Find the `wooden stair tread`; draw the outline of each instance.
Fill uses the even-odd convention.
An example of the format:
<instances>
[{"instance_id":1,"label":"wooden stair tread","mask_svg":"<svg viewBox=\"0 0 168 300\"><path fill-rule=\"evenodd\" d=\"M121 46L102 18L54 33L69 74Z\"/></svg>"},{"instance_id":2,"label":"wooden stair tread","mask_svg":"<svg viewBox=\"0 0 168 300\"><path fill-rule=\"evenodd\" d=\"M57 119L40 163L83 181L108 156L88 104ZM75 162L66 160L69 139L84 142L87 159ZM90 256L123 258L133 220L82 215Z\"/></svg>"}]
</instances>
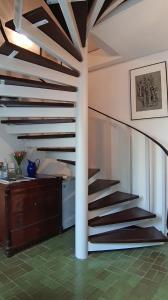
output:
<instances>
[{"instance_id":1,"label":"wooden stair tread","mask_svg":"<svg viewBox=\"0 0 168 300\"><path fill-rule=\"evenodd\" d=\"M93 168L89 168L88 171L88 178L90 178L97 174L100 170L101 169Z\"/></svg>"},{"instance_id":2,"label":"wooden stair tread","mask_svg":"<svg viewBox=\"0 0 168 300\"><path fill-rule=\"evenodd\" d=\"M131 208L114 213L105 216L99 217L99 216L89 220L89 226L93 226L91 227L97 226L101 226L120 223L136 221L141 220L155 218L156 216L156 215L138 207L133 207L135 208Z\"/></svg>"},{"instance_id":3,"label":"wooden stair tread","mask_svg":"<svg viewBox=\"0 0 168 300\"><path fill-rule=\"evenodd\" d=\"M77 90L77 88L73 86L64 85L49 83L47 82L28 79L13 77L15 76L0 75L0 83L7 85L21 86L25 87L29 87L45 89L59 90L61 91L76 92Z\"/></svg>"},{"instance_id":4,"label":"wooden stair tread","mask_svg":"<svg viewBox=\"0 0 168 300\"><path fill-rule=\"evenodd\" d=\"M37 27L44 33L57 43L64 49L68 52L75 58L79 61L81 62L82 61L82 57L78 50L77 50L73 44L66 36L61 30L59 27L53 20L45 10L42 6L28 12L23 15L27 20L33 24L34 24L43 20L49 21L45 24L41 24L41 25ZM9 29L15 30L15 28L13 20L6 22L6 27L11 28Z\"/></svg>"},{"instance_id":5,"label":"wooden stair tread","mask_svg":"<svg viewBox=\"0 0 168 300\"><path fill-rule=\"evenodd\" d=\"M23 135L16 137L19 139L48 139L63 138L70 138L75 137L75 133L57 133L53 134L33 134Z\"/></svg>"},{"instance_id":6,"label":"wooden stair tread","mask_svg":"<svg viewBox=\"0 0 168 300\"><path fill-rule=\"evenodd\" d=\"M121 192L118 191L99 199L93 202L89 203L88 207L90 211L93 210L102 208L118 204L132 200L139 198L139 196L137 195Z\"/></svg>"},{"instance_id":7,"label":"wooden stair tread","mask_svg":"<svg viewBox=\"0 0 168 300\"><path fill-rule=\"evenodd\" d=\"M100 191L115 185L121 182L118 180L112 180L102 179L98 179L96 180L91 184L89 185L88 189L88 193L89 195Z\"/></svg>"},{"instance_id":8,"label":"wooden stair tread","mask_svg":"<svg viewBox=\"0 0 168 300\"><path fill-rule=\"evenodd\" d=\"M74 161L67 160L61 159L57 159L57 161L69 164L74 165L77 163Z\"/></svg>"},{"instance_id":9,"label":"wooden stair tread","mask_svg":"<svg viewBox=\"0 0 168 300\"><path fill-rule=\"evenodd\" d=\"M83 47L85 47L86 41L86 29L88 9L88 1L79 1L75 2L72 2L71 4L73 11L77 26L81 42Z\"/></svg>"},{"instance_id":10,"label":"wooden stair tread","mask_svg":"<svg viewBox=\"0 0 168 300\"><path fill-rule=\"evenodd\" d=\"M88 1L82 1L72 2L71 4L75 19L79 34L81 42L83 47L85 46L86 38L86 26L88 10L88 5L90 4L90 0ZM62 12L58 3L53 3L55 4L49 4L49 6L51 10L61 25L64 29L66 33L69 37L71 39L68 28L64 19L64 17L62 14ZM46 0L44 1L48 2Z\"/></svg>"},{"instance_id":11,"label":"wooden stair tread","mask_svg":"<svg viewBox=\"0 0 168 300\"><path fill-rule=\"evenodd\" d=\"M45 0L46 4L47 4L54 15L59 23L61 24L61 26L64 30L64 31L67 35L72 42L71 34L70 36L69 30L66 23L65 19L60 6L59 3L55 3L49 4L48 5L47 0Z\"/></svg>"},{"instance_id":12,"label":"wooden stair tread","mask_svg":"<svg viewBox=\"0 0 168 300\"><path fill-rule=\"evenodd\" d=\"M14 51L17 51L15 58L41 66L47 68L66 74L71 75L69 76L79 77L80 75L80 73L76 70L68 68L54 61L37 54L26 49L20 47L14 44L7 41L6 41L1 45L0 50L0 54L2 54L8 56Z\"/></svg>"},{"instance_id":13,"label":"wooden stair tread","mask_svg":"<svg viewBox=\"0 0 168 300\"><path fill-rule=\"evenodd\" d=\"M75 148L73 147L52 147L54 148L46 147L41 147L36 149L38 150L36 151L46 151L51 152L49 151L54 152L75 152Z\"/></svg>"},{"instance_id":14,"label":"wooden stair tread","mask_svg":"<svg viewBox=\"0 0 168 300\"><path fill-rule=\"evenodd\" d=\"M73 123L75 122L75 118L71 118L67 117L68 118L19 118L13 118L6 120L1 120L2 125L3 124L11 125L22 125L39 124L48 124L65 123Z\"/></svg>"},{"instance_id":15,"label":"wooden stair tread","mask_svg":"<svg viewBox=\"0 0 168 300\"><path fill-rule=\"evenodd\" d=\"M6 100L1 100L0 98L0 106L11 107L74 107L74 103L72 102L68 102L46 101L28 101L15 99L11 100L12 99Z\"/></svg>"},{"instance_id":16,"label":"wooden stair tread","mask_svg":"<svg viewBox=\"0 0 168 300\"><path fill-rule=\"evenodd\" d=\"M159 231L154 227L147 227L145 228L128 228L116 230L108 232L95 235L89 236L89 241L92 243L147 243L168 242L168 240L166 236L165 236Z\"/></svg>"}]
</instances>

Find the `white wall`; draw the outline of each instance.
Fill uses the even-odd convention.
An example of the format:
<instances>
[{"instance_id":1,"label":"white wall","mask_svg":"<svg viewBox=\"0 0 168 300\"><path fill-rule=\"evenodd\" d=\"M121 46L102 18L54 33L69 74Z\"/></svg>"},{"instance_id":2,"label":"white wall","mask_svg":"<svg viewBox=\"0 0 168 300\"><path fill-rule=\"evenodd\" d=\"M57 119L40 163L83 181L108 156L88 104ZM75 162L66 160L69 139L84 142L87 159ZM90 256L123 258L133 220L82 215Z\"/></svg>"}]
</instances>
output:
<instances>
[{"instance_id":1,"label":"white wall","mask_svg":"<svg viewBox=\"0 0 168 300\"><path fill-rule=\"evenodd\" d=\"M89 73L89 105L95 107L99 110L111 115L132 125L148 133L168 147L168 138L167 134L168 126L168 118L163 118L133 121L131 121L130 116L130 85L129 70L139 67L147 65L164 61L168 62L168 51L145 57L139 59L116 65L93 72Z\"/></svg>"},{"instance_id":2,"label":"white wall","mask_svg":"<svg viewBox=\"0 0 168 300\"><path fill-rule=\"evenodd\" d=\"M9 135L6 130L6 128L7 126L0 124L0 161L4 161L5 159L9 160L10 158L10 154L14 152L15 151L20 150L24 150L24 148L22 142L18 141L17 140L14 136Z\"/></svg>"},{"instance_id":3,"label":"white wall","mask_svg":"<svg viewBox=\"0 0 168 300\"><path fill-rule=\"evenodd\" d=\"M163 210L162 200L164 202L165 182L162 185L162 176L164 179L164 156L162 160L162 154L157 155L158 151L158 146L151 150L151 145L149 145L144 137L139 134L134 134L131 142L130 137L130 132L126 127L119 125L96 113L89 111L89 165L93 167L100 167L102 171L102 176L106 178L121 179L121 190L134 193L140 195L141 199L140 206L156 213L161 218L165 211L165 206ZM131 121L130 102L130 81L129 70L139 67L164 61L168 62L168 51L116 65L93 72L89 73L89 105L101 111L127 123L147 133L159 141L168 149L168 117L164 118ZM155 225L164 232L163 222L158 221ZM132 142L132 167L130 156L131 156L130 147ZM149 153L151 153L151 166L149 163ZM159 175L160 183L158 179Z\"/></svg>"}]
</instances>

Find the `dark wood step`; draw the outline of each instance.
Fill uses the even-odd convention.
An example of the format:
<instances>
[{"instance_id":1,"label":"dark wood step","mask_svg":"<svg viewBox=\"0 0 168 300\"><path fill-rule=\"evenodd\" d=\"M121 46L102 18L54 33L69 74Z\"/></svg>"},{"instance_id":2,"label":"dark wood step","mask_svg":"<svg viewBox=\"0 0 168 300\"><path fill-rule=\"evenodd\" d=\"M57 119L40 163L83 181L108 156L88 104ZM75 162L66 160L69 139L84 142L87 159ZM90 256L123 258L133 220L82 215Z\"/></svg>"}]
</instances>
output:
<instances>
[{"instance_id":1,"label":"dark wood step","mask_svg":"<svg viewBox=\"0 0 168 300\"><path fill-rule=\"evenodd\" d=\"M88 178L90 178L97 174L100 170L101 169L97 169L89 168L88 171Z\"/></svg>"},{"instance_id":2,"label":"dark wood step","mask_svg":"<svg viewBox=\"0 0 168 300\"><path fill-rule=\"evenodd\" d=\"M59 3L50 4L48 5L47 0L45 0L46 4L47 4L59 23L61 24L61 26L64 30L64 31L71 40L72 41L68 28L63 15L61 8L59 4Z\"/></svg>"},{"instance_id":3,"label":"dark wood step","mask_svg":"<svg viewBox=\"0 0 168 300\"><path fill-rule=\"evenodd\" d=\"M36 149L38 150L36 151L40 151L55 152L74 152L76 151L74 147L56 147L52 148L46 147L41 147Z\"/></svg>"},{"instance_id":4,"label":"dark wood step","mask_svg":"<svg viewBox=\"0 0 168 300\"><path fill-rule=\"evenodd\" d=\"M89 236L89 241L93 243L151 243L164 242L168 242L168 240L166 236L165 236L159 231L154 227L148 227L146 228L126 228L108 232L95 235Z\"/></svg>"},{"instance_id":5,"label":"dark wood step","mask_svg":"<svg viewBox=\"0 0 168 300\"><path fill-rule=\"evenodd\" d=\"M74 102L70 102L46 101L38 101L32 100L34 101L26 100L22 100L15 98L17 99L9 99L11 98L3 100L0 99L0 106L11 107L74 107L75 103Z\"/></svg>"},{"instance_id":6,"label":"dark wood step","mask_svg":"<svg viewBox=\"0 0 168 300\"><path fill-rule=\"evenodd\" d=\"M47 68L66 74L76 77L79 77L80 75L79 71L73 69L73 70L62 65L54 61L37 54L26 49L20 47L14 44L7 41L3 43L0 48L0 54L2 54L8 56L14 51L17 51L15 58L37 65Z\"/></svg>"},{"instance_id":7,"label":"dark wood step","mask_svg":"<svg viewBox=\"0 0 168 300\"><path fill-rule=\"evenodd\" d=\"M106 225L122 223L135 221L147 219L156 218L156 215L138 207L133 207L135 208L130 208L122 211L110 214L105 216L99 217L99 216L89 220L89 226L93 227L96 226L102 226Z\"/></svg>"},{"instance_id":8,"label":"dark wood step","mask_svg":"<svg viewBox=\"0 0 168 300\"><path fill-rule=\"evenodd\" d=\"M89 185L88 192L89 196L91 194L93 194L102 190L106 189L119 183L121 182L118 180L112 180L102 179L98 179L96 180L91 184Z\"/></svg>"},{"instance_id":9,"label":"dark wood step","mask_svg":"<svg viewBox=\"0 0 168 300\"><path fill-rule=\"evenodd\" d=\"M44 82L45 81L40 81L27 79L14 77L12 76L0 75L0 82L1 84L18 86L31 87L36 88L47 89L64 91L75 92L77 91L77 88L73 86L63 85L56 84Z\"/></svg>"},{"instance_id":10,"label":"dark wood step","mask_svg":"<svg viewBox=\"0 0 168 300\"><path fill-rule=\"evenodd\" d=\"M117 191L118 192L114 192L114 193L104 197L93 202L88 205L89 210L93 210L102 208L118 204L129 201L139 198L139 196L137 195L121 192Z\"/></svg>"},{"instance_id":11,"label":"dark wood step","mask_svg":"<svg viewBox=\"0 0 168 300\"><path fill-rule=\"evenodd\" d=\"M73 123L75 122L75 118L71 118L67 117L68 118L12 118L5 120L1 120L2 125L3 124L12 125L23 125L40 124L49 124L66 123Z\"/></svg>"},{"instance_id":12,"label":"dark wood step","mask_svg":"<svg viewBox=\"0 0 168 300\"><path fill-rule=\"evenodd\" d=\"M16 137L19 139L48 139L63 138L71 138L75 137L75 133L58 133L54 134L33 134L23 135Z\"/></svg>"},{"instance_id":13,"label":"dark wood step","mask_svg":"<svg viewBox=\"0 0 168 300\"><path fill-rule=\"evenodd\" d=\"M65 160L61 159L57 159L57 161L62 162L67 164L74 165L75 167L76 162L75 161Z\"/></svg>"},{"instance_id":14,"label":"dark wood step","mask_svg":"<svg viewBox=\"0 0 168 300\"><path fill-rule=\"evenodd\" d=\"M45 24L41 24L41 26L38 26L39 29L57 43L64 49L68 52L75 58L79 61L81 62L82 61L82 57L78 50L77 50L73 44L65 35L59 27L53 20L45 10L43 7L39 7L23 15L27 20L33 24L45 20L49 21ZM9 29L15 30L15 28L13 20L6 22L6 27L11 28Z\"/></svg>"},{"instance_id":15,"label":"dark wood step","mask_svg":"<svg viewBox=\"0 0 168 300\"><path fill-rule=\"evenodd\" d=\"M81 41L83 47L85 47L86 39L86 31L88 8L88 1L76 1L78 2L73 2L71 3L72 7L76 22L79 34Z\"/></svg>"}]
</instances>

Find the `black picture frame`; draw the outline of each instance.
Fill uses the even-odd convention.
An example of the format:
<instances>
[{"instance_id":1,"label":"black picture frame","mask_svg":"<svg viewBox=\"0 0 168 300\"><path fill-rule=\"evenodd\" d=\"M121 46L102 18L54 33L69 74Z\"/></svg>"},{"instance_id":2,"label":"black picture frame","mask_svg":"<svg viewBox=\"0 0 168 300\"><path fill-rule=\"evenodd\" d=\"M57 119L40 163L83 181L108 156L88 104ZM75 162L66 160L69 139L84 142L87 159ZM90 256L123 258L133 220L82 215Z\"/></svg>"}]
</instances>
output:
<instances>
[{"instance_id":1,"label":"black picture frame","mask_svg":"<svg viewBox=\"0 0 168 300\"><path fill-rule=\"evenodd\" d=\"M166 117L168 116L167 89L167 68L166 61L156 63L136 68L130 70L130 90L131 112L131 120L137 120L155 118Z\"/></svg>"}]
</instances>

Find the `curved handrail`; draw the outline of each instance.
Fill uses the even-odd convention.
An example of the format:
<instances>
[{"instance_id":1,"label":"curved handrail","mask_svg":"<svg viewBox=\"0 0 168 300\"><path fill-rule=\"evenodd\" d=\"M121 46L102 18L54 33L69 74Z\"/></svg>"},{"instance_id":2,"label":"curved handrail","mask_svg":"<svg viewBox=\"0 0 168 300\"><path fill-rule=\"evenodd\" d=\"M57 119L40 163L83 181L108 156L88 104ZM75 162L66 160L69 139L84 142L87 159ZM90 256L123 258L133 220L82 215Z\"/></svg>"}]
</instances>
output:
<instances>
[{"instance_id":1,"label":"curved handrail","mask_svg":"<svg viewBox=\"0 0 168 300\"><path fill-rule=\"evenodd\" d=\"M128 127L142 134L148 138L160 147L164 152L168 157L168 149L167 149L159 142L152 137L140 130L122 121L110 116L110 115L104 113L90 106L88 106L89 109L94 111L104 116L120 123L127 126Z\"/></svg>"}]
</instances>

